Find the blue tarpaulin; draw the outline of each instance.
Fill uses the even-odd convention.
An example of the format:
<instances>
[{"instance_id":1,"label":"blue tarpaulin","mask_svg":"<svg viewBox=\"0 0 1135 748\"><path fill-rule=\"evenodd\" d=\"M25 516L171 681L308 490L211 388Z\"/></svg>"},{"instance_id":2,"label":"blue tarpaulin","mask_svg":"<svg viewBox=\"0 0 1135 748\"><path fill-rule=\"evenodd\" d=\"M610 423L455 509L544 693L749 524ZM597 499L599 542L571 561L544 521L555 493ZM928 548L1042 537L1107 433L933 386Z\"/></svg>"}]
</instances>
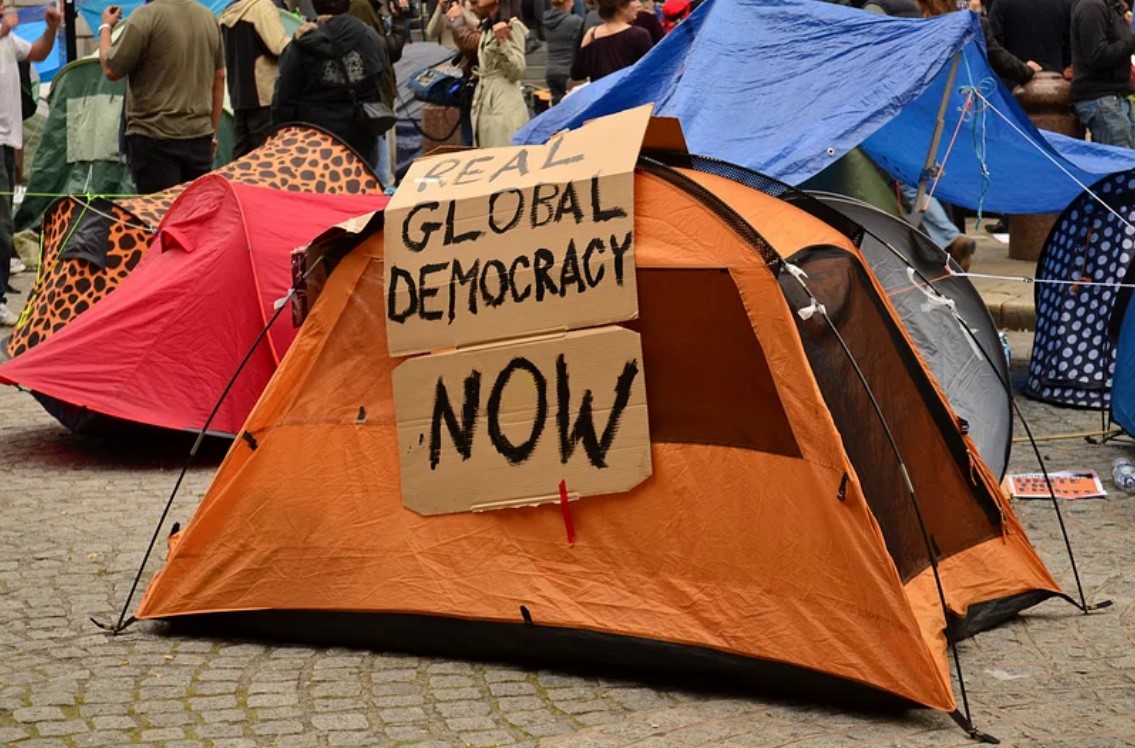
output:
<instances>
[{"instance_id":1,"label":"blue tarpaulin","mask_svg":"<svg viewBox=\"0 0 1135 748\"><path fill-rule=\"evenodd\" d=\"M754 169L794 185L805 181L857 146L862 146L881 167L906 182L917 183L929 148L952 59L961 52L937 157L946 167L935 194L950 203L1004 213L1060 212L1087 185L1105 175L1135 168L1135 151L1096 145L1037 130L987 64L983 34L977 17L966 10L930 19L896 19L811 0L708 0L635 65L589 85L537 117L516 135L516 143L540 143L560 129L575 127L592 118L653 102L657 114L679 118L691 151ZM963 114L970 89L981 90L990 107L972 95L975 106Z\"/></svg>"},{"instance_id":2,"label":"blue tarpaulin","mask_svg":"<svg viewBox=\"0 0 1135 748\"><path fill-rule=\"evenodd\" d=\"M144 4L143 0L76 0L76 8L93 31L101 24L103 10L115 4L122 9L122 19L127 18L131 12ZM201 0L202 4L211 10L215 15L219 15L222 10L234 0Z\"/></svg>"},{"instance_id":3,"label":"blue tarpaulin","mask_svg":"<svg viewBox=\"0 0 1135 748\"><path fill-rule=\"evenodd\" d=\"M19 24L14 33L21 38L29 42L33 42L43 35L47 24L43 21L45 9L49 6L45 4L40 6L22 7L17 10L19 20ZM66 63L66 53L64 39L60 33L50 54L45 60L32 64L39 77L40 81L50 81L58 70Z\"/></svg>"}]
</instances>

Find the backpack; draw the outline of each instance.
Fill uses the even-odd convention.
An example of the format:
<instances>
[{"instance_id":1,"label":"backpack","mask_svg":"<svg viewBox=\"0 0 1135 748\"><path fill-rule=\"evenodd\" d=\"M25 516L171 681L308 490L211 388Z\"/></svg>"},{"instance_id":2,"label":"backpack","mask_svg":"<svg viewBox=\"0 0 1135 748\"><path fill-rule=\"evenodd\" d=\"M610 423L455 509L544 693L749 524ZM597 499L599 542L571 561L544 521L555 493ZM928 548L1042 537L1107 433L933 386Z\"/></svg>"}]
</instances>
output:
<instances>
[{"instance_id":1,"label":"backpack","mask_svg":"<svg viewBox=\"0 0 1135 748\"><path fill-rule=\"evenodd\" d=\"M38 104L36 93L36 87L33 83L31 76L31 65L30 61L20 61L18 65L20 81L20 87L22 119L27 120L37 112Z\"/></svg>"}]
</instances>

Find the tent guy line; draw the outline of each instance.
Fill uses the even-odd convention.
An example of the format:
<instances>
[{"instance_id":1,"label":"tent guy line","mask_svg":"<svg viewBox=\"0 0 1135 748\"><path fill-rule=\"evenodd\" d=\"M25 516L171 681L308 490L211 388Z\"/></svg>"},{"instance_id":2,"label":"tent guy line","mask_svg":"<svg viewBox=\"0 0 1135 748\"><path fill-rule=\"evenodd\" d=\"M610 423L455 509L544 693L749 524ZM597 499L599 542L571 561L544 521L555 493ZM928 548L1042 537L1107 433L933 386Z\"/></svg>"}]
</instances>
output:
<instances>
[{"instance_id":1,"label":"tent guy line","mask_svg":"<svg viewBox=\"0 0 1135 748\"><path fill-rule=\"evenodd\" d=\"M1086 185L1068 170L1056 159L1018 127L1011 119L1002 112L982 93L978 87L969 87L966 91L975 95L982 100L986 107L995 113L1029 144L1033 147L1070 179L1085 193L1118 219L1126 228L1135 233L1135 227L1125 218L1092 190L1090 186ZM984 161L982 162L983 172L985 169Z\"/></svg>"}]
</instances>

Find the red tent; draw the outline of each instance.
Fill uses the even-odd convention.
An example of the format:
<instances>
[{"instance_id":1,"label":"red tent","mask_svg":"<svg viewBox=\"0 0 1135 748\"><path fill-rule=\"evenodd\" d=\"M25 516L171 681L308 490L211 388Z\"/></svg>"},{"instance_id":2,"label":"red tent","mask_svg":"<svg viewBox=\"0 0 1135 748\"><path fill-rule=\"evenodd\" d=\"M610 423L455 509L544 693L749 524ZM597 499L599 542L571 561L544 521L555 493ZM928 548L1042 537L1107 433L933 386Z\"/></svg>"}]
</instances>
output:
<instances>
[{"instance_id":1,"label":"red tent","mask_svg":"<svg viewBox=\"0 0 1135 748\"><path fill-rule=\"evenodd\" d=\"M0 382L19 385L69 405L128 421L181 430L199 430L246 353L291 285L290 251L308 242L329 227L356 216L382 209L388 198L375 195L330 195L280 191L236 183L219 176L208 176L195 182L175 201L159 227L152 248L120 288L47 341L0 366ZM282 313L243 371L212 424L210 431L236 434L295 336L289 313Z\"/></svg>"}]
</instances>

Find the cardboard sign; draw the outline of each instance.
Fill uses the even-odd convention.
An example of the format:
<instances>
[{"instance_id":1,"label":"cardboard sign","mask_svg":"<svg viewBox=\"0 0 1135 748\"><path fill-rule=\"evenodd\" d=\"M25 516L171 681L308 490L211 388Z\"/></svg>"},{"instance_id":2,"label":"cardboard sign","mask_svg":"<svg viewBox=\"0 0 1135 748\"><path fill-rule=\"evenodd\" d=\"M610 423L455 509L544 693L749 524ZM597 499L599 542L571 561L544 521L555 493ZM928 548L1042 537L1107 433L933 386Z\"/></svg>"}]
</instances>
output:
<instances>
[{"instance_id":1,"label":"cardboard sign","mask_svg":"<svg viewBox=\"0 0 1135 748\"><path fill-rule=\"evenodd\" d=\"M600 325L637 316L634 258L633 171L650 116L650 105L589 122L580 128L557 135L544 145L472 150L422 159L415 162L385 211L384 280L387 333L390 355L397 356Z\"/></svg>"},{"instance_id":2,"label":"cardboard sign","mask_svg":"<svg viewBox=\"0 0 1135 748\"><path fill-rule=\"evenodd\" d=\"M620 327L605 327L504 345L421 357L404 362L393 372L403 505L423 515L431 515L537 504L558 500L558 483L563 478L570 493L579 497L628 491L650 475L652 469L640 335Z\"/></svg>"}]
</instances>

